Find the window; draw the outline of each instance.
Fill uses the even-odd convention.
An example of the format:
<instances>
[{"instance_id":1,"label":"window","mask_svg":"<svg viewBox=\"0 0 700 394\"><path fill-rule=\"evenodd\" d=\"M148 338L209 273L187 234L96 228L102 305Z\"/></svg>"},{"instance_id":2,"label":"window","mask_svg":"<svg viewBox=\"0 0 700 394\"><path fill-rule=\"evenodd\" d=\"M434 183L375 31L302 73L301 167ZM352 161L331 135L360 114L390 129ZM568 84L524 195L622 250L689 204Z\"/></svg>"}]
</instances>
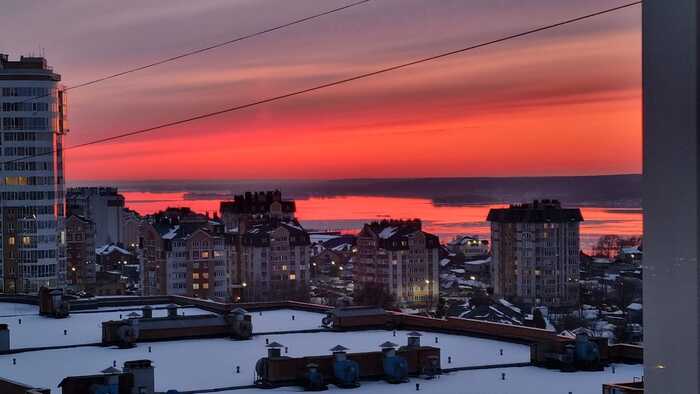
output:
<instances>
[{"instance_id":1,"label":"window","mask_svg":"<svg viewBox=\"0 0 700 394\"><path fill-rule=\"evenodd\" d=\"M192 287L194 290L198 290L199 289L199 285L198 283L194 283L193 282Z\"/></svg>"},{"instance_id":2,"label":"window","mask_svg":"<svg viewBox=\"0 0 700 394\"><path fill-rule=\"evenodd\" d=\"M199 273L193 273L192 275L193 279L199 279L200 275L199 277Z\"/></svg>"},{"instance_id":3,"label":"window","mask_svg":"<svg viewBox=\"0 0 700 394\"><path fill-rule=\"evenodd\" d=\"M296 274L293 273L289 275L289 280L296 280Z\"/></svg>"},{"instance_id":4,"label":"window","mask_svg":"<svg viewBox=\"0 0 700 394\"><path fill-rule=\"evenodd\" d=\"M11 245L15 245L15 237L9 237L8 240L8 244Z\"/></svg>"},{"instance_id":5,"label":"window","mask_svg":"<svg viewBox=\"0 0 700 394\"><path fill-rule=\"evenodd\" d=\"M209 252L207 251L202 251L201 254L201 258L204 259L210 258L209 257Z\"/></svg>"}]
</instances>

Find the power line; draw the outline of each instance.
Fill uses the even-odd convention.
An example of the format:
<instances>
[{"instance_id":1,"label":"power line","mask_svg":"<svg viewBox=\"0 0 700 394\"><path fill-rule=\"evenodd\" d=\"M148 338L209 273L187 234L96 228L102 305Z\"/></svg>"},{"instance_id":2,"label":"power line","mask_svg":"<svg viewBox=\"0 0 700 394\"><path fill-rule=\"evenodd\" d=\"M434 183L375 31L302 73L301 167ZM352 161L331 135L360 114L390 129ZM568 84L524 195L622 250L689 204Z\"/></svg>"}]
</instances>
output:
<instances>
[{"instance_id":1,"label":"power line","mask_svg":"<svg viewBox=\"0 0 700 394\"><path fill-rule=\"evenodd\" d=\"M296 91L256 101L219 110L142 129L136 130L67 147L63 151L70 150L112 141L119 139L146 133L160 129L174 126L249 108L268 103L277 101L331 87L336 86L405 68L488 46L566 25L641 4L642 0L592 13L514 34L451 51L442 53L374 71ZM8 163L25 160L29 158L51 154L56 151L51 151L43 154L28 156L3 162Z\"/></svg>"},{"instance_id":2,"label":"power line","mask_svg":"<svg viewBox=\"0 0 700 394\"><path fill-rule=\"evenodd\" d=\"M119 72L81 83L62 89L65 91L73 90L96 84L132 73L144 70L195 55L236 43L241 41L259 36L316 19L357 6L368 3L373 0L362 0L347 5L309 16L280 25L225 41L221 42L205 47L189 51L170 57L159 60ZM45 94L26 99L20 103L28 102L40 98L49 96L51 94Z\"/></svg>"}]
</instances>

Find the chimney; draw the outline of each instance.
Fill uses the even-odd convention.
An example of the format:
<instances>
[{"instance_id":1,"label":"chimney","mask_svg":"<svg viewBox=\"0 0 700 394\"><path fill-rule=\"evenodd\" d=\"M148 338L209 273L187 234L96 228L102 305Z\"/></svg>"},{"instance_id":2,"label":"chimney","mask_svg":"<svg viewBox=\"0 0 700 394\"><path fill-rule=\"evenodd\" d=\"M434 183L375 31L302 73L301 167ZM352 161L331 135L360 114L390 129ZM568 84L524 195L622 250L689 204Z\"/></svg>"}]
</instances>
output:
<instances>
[{"instance_id":1,"label":"chimney","mask_svg":"<svg viewBox=\"0 0 700 394\"><path fill-rule=\"evenodd\" d=\"M10 331L7 324L0 324L0 354L1 354L10 350Z\"/></svg>"},{"instance_id":2,"label":"chimney","mask_svg":"<svg viewBox=\"0 0 700 394\"><path fill-rule=\"evenodd\" d=\"M134 379L134 385L132 388L131 394L154 394L155 390L154 373L154 369L150 360L137 360L133 361L127 361L124 363L123 372L132 374Z\"/></svg>"},{"instance_id":3,"label":"chimney","mask_svg":"<svg viewBox=\"0 0 700 394\"><path fill-rule=\"evenodd\" d=\"M380 347L384 357L392 357L396 355L396 348L398 345L394 343L388 341L381 344Z\"/></svg>"},{"instance_id":4,"label":"chimney","mask_svg":"<svg viewBox=\"0 0 700 394\"><path fill-rule=\"evenodd\" d=\"M143 318L151 318L153 317L152 312L152 307L149 305L147 305L142 308L142 312Z\"/></svg>"},{"instance_id":5,"label":"chimney","mask_svg":"<svg viewBox=\"0 0 700 394\"><path fill-rule=\"evenodd\" d=\"M334 356L336 361L343 361L347 359L347 351L348 349L341 345L338 345L331 349L330 350Z\"/></svg>"},{"instance_id":6,"label":"chimney","mask_svg":"<svg viewBox=\"0 0 700 394\"><path fill-rule=\"evenodd\" d=\"M272 342L266 346L268 349L268 358L280 358L281 356L281 349L285 346L281 344L276 342Z\"/></svg>"},{"instance_id":7,"label":"chimney","mask_svg":"<svg viewBox=\"0 0 700 394\"><path fill-rule=\"evenodd\" d=\"M414 331L407 334L408 336L407 343L407 347L412 348L418 348L421 346L420 343L420 337L423 335L419 333Z\"/></svg>"}]
</instances>

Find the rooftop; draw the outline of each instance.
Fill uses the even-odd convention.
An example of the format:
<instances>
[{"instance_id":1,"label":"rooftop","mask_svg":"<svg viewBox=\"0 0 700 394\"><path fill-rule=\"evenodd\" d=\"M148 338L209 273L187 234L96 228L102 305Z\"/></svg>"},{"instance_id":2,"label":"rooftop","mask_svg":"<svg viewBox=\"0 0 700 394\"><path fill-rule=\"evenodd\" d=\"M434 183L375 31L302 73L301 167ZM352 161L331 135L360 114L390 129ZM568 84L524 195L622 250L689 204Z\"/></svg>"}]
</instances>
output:
<instances>
[{"instance_id":1,"label":"rooftop","mask_svg":"<svg viewBox=\"0 0 700 394\"><path fill-rule=\"evenodd\" d=\"M0 321L10 325L12 348L27 347L36 349L0 356L0 376L35 386L48 387L59 392L57 386L67 376L96 374L115 363L119 368L125 361L146 359L152 360L155 370L156 390L164 391L172 389L192 391L220 389L222 393L241 394L263 394L262 389L248 388L225 391L229 388L253 384L255 362L267 354L266 344L282 343L282 355L293 357L331 354L338 344L355 352L378 351L383 343L392 342L401 346L406 345L408 336L420 335L423 345L440 347L442 368L481 368L477 370L448 372L433 380L413 378L409 384L392 385L382 382L363 382L359 392L402 393L414 389L414 384L419 383L423 392L435 392L476 394L491 393L547 394L599 392L603 383L630 381L642 375L642 365L616 365L616 374L609 368L604 371L567 373L528 366L513 368L504 365L529 363L531 350L528 345L467 336L418 330L369 330L339 332L322 329L320 324L324 314L290 309L280 309L251 312L254 332L252 339L240 341L223 338L196 339L137 343L137 347L126 349L89 345L99 341L101 334L100 322L140 312L141 307L120 308L116 307L74 312L67 319L55 319L39 316L37 306L0 303ZM196 307L181 307L179 311L191 315L210 313ZM163 305L153 305L154 317L166 314ZM42 350L39 346L79 345L78 346ZM291 388L282 388L275 391L289 392ZM495 365L493 369L481 367ZM338 390L331 385L329 390Z\"/></svg>"}]
</instances>

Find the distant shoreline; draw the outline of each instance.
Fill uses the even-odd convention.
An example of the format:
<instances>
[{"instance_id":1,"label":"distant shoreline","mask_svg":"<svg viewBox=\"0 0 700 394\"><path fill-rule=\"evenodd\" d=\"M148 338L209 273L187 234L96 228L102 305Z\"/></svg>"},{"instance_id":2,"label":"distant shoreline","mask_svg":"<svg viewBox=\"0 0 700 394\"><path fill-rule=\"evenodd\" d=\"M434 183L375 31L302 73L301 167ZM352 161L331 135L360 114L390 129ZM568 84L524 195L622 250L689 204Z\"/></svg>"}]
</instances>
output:
<instances>
[{"instance_id":1,"label":"distant shoreline","mask_svg":"<svg viewBox=\"0 0 700 394\"><path fill-rule=\"evenodd\" d=\"M641 208L641 174L625 175L528 177L431 178L397 179L292 180L266 181L153 181L98 183L79 183L85 185L118 186L122 191L156 193L184 193L184 200L225 200L246 191L272 190L280 189L285 197L300 200L311 198L331 198L352 196L418 198L431 200L435 206L453 206L503 204L514 203L546 198L559 200L566 206L590 206L616 208Z\"/></svg>"}]
</instances>

